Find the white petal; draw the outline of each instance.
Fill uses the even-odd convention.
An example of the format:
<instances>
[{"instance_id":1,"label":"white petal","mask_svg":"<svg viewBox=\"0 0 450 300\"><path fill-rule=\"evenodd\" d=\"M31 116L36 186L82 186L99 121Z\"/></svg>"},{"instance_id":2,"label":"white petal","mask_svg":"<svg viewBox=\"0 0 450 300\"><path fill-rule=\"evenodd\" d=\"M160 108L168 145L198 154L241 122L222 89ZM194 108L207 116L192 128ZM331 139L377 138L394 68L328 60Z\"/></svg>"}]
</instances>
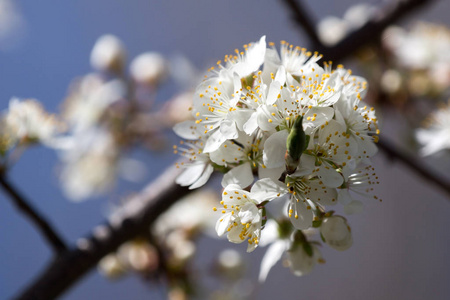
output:
<instances>
[{"instance_id":1,"label":"white petal","mask_svg":"<svg viewBox=\"0 0 450 300\"><path fill-rule=\"evenodd\" d=\"M258 168L258 177L262 179L265 178L269 178L275 181L277 181L285 170L285 166L283 166L276 168L264 168L260 166Z\"/></svg>"},{"instance_id":2,"label":"white petal","mask_svg":"<svg viewBox=\"0 0 450 300\"><path fill-rule=\"evenodd\" d=\"M205 146L203 150L204 153L208 153L216 150L227 140L219 130L216 130L207 140L205 144Z\"/></svg>"},{"instance_id":3,"label":"white petal","mask_svg":"<svg viewBox=\"0 0 450 300\"><path fill-rule=\"evenodd\" d=\"M246 163L238 166L232 169L225 174L223 178L221 183L223 188L231 184L236 184L244 188L252 184L254 179L251 167L250 162Z\"/></svg>"},{"instance_id":4,"label":"white petal","mask_svg":"<svg viewBox=\"0 0 450 300\"><path fill-rule=\"evenodd\" d=\"M198 188L202 186L207 182L211 175L214 170L214 169L209 163L204 170L201 176L197 179L195 183L190 186L189 189L193 189Z\"/></svg>"},{"instance_id":5,"label":"white petal","mask_svg":"<svg viewBox=\"0 0 450 300\"><path fill-rule=\"evenodd\" d=\"M263 258L262 258L260 271L258 279L260 283L265 281L270 270L281 258L282 254L286 251L287 247L288 246L286 241L280 240L272 244L267 250Z\"/></svg>"},{"instance_id":6,"label":"white petal","mask_svg":"<svg viewBox=\"0 0 450 300\"><path fill-rule=\"evenodd\" d=\"M269 201L280 196L285 194L288 192L284 184L278 184L269 178L265 178L257 181L251 188L251 197L255 200L260 203L264 201Z\"/></svg>"},{"instance_id":7,"label":"white petal","mask_svg":"<svg viewBox=\"0 0 450 300\"><path fill-rule=\"evenodd\" d=\"M341 186L344 181L343 176L334 169L333 167L326 165L326 163L322 163L324 164L319 168L317 174L327 187L332 187L336 188L340 186Z\"/></svg>"},{"instance_id":8,"label":"white petal","mask_svg":"<svg viewBox=\"0 0 450 300\"><path fill-rule=\"evenodd\" d=\"M227 139L234 139L238 137L239 136L238 131L236 126L236 122L233 120L225 119L227 120L223 120L220 124L220 132L226 140Z\"/></svg>"},{"instance_id":9,"label":"white petal","mask_svg":"<svg viewBox=\"0 0 450 300\"><path fill-rule=\"evenodd\" d=\"M245 124L244 123L243 130L244 130L246 134L250 135L254 133L254 131L258 128L258 124L257 120L258 118L258 114L257 112L253 112L251 116Z\"/></svg>"},{"instance_id":10,"label":"white petal","mask_svg":"<svg viewBox=\"0 0 450 300\"><path fill-rule=\"evenodd\" d=\"M266 167L271 168L275 168L280 167L285 165L285 154L287 149L286 146L286 142L288 135L287 130L282 130L271 135L266 141L264 145L263 156L263 160Z\"/></svg>"},{"instance_id":11,"label":"white petal","mask_svg":"<svg viewBox=\"0 0 450 300\"><path fill-rule=\"evenodd\" d=\"M176 183L179 184L183 186L188 186L194 183L202 174L205 167L205 165L200 163L188 166L176 179Z\"/></svg>"},{"instance_id":12,"label":"white petal","mask_svg":"<svg viewBox=\"0 0 450 300\"><path fill-rule=\"evenodd\" d=\"M174 132L179 136L182 138L190 140L194 140L198 139L201 135L197 129L197 123L196 125L195 121L192 121L188 120L190 121L186 121L179 123L177 123L173 128Z\"/></svg>"},{"instance_id":13,"label":"white petal","mask_svg":"<svg viewBox=\"0 0 450 300\"><path fill-rule=\"evenodd\" d=\"M227 229L229 225L231 216L231 213L230 213L223 215L217 222L215 228L218 235L218 236L222 236L223 234L227 232Z\"/></svg>"},{"instance_id":14,"label":"white petal","mask_svg":"<svg viewBox=\"0 0 450 300\"><path fill-rule=\"evenodd\" d=\"M312 209L307 209L307 203L299 202L292 200L289 206L289 208L293 210L293 212L290 218L291 221L295 228L302 230L310 228L312 225L313 218L313 214Z\"/></svg>"}]
</instances>

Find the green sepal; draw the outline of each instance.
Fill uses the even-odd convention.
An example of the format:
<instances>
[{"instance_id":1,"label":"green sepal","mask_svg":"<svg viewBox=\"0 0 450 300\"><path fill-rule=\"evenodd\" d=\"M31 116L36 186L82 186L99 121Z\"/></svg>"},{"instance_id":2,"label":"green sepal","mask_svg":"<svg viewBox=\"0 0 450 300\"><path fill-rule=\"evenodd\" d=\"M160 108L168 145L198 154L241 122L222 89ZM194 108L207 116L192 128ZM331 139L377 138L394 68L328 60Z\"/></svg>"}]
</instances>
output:
<instances>
[{"instance_id":1,"label":"green sepal","mask_svg":"<svg viewBox=\"0 0 450 300\"><path fill-rule=\"evenodd\" d=\"M265 207L260 208L262 209L262 219L261 226L264 227L267 221L267 216Z\"/></svg>"},{"instance_id":2,"label":"green sepal","mask_svg":"<svg viewBox=\"0 0 450 300\"><path fill-rule=\"evenodd\" d=\"M312 223L312 227L317 228L319 228L321 226L322 222L322 220L316 220L318 221L313 221Z\"/></svg>"},{"instance_id":3,"label":"green sepal","mask_svg":"<svg viewBox=\"0 0 450 300\"><path fill-rule=\"evenodd\" d=\"M310 257L314 256L313 255L313 249L310 243L306 242L302 244L303 249L307 254Z\"/></svg>"}]
</instances>

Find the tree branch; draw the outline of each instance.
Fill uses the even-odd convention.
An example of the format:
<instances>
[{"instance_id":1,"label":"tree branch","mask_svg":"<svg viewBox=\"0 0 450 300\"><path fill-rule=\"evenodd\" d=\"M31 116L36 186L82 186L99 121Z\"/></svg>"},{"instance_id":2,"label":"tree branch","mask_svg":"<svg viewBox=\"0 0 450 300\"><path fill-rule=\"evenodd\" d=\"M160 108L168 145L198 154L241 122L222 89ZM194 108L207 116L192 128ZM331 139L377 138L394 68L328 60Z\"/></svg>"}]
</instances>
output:
<instances>
[{"instance_id":1,"label":"tree branch","mask_svg":"<svg viewBox=\"0 0 450 300\"><path fill-rule=\"evenodd\" d=\"M322 45L317 34L315 24L316 22L310 17L311 13L307 13L300 0L284 0L285 4L287 5L291 12L293 20L305 31L307 35L311 40L313 48L317 45Z\"/></svg>"},{"instance_id":2,"label":"tree branch","mask_svg":"<svg viewBox=\"0 0 450 300\"><path fill-rule=\"evenodd\" d=\"M123 243L148 231L158 216L178 200L190 192L186 187L181 187L174 182L179 173L176 167L171 167L157 179L139 194L130 199L119 212L102 225L96 227L88 237L80 239L75 247L66 251L52 261L49 265L38 277L36 281L26 288L24 292L15 299L26 300L47 300L56 298L68 289L91 269L95 267L102 257L115 250Z\"/></svg>"},{"instance_id":3,"label":"tree branch","mask_svg":"<svg viewBox=\"0 0 450 300\"><path fill-rule=\"evenodd\" d=\"M342 40L334 46L325 46L318 38L316 33L315 26L310 18L305 17L311 14L305 13L302 8L296 0L283 0L292 10L296 22L308 35L312 42L313 51L317 51L322 54L326 60L339 61L353 54L362 46L378 40L385 28L399 20L413 11L432 1L433 0L397 0L389 2L382 6L378 7L376 11L364 26L350 33Z\"/></svg>"},{"instance_id":4,"label":"tree branch","mask_svg":"<svg viewBox=\"0 0 450 300\"><path fill-rule=\"evenodd\" d=\"M411 155L406 154L405 151L401 151L395 146L390 142L385 139L380 137L380 138L377 144L385 153L387 155L403 163L418 174L424 179L440 188L450 196L450 183L445 182L445 181L442 177L437 175L430 171L430 169L426 165L422 163L420 159Z\"/></svg>"},{"instance_id":5,"label":"tree branch","mask_svg":"<svg viewBox=\"0 0 450 300\"><path fill-rule=\"evenodd\" d=\"M12 184L7 181L4 174L0 174L0 185L9 196L16 207L31 220L31 222L35 224L37 229L57 254L61 253L67 249L65 244L61 238L47 221L38 213L36 209L32 207L30 203L26 199Z\"/></svg>"}]
</instances>

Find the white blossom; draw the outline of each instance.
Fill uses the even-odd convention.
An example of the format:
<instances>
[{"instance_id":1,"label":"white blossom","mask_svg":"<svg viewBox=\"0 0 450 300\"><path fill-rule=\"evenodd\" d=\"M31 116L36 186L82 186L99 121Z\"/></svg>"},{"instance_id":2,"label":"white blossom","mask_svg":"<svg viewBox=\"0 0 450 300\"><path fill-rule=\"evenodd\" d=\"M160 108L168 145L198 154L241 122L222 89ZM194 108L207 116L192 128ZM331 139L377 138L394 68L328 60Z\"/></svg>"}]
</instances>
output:
<instances>
[{"instance_id":1,"label":"white blossom","mask_svg":"<svg viewBox=\"0 0 450 300\"><path fill-rule=\"evenodd\" d=\"M263 179L256 182L253 186L250 192L243 190L240 186L233 184L227 186L222 195L221 205L223 205L221 212L223 215L218 221L216 225L216 230L219 236L221 236L226 233L229 241L235 243L241 243L248 239L247 252L251 252L258 246L260 238L263 218L262 214L263 202L270 201L280 196L286 192L270 179Z\"/></svg>"},{"instance_id":2,"label":"white blossom","mask_svg":"<svg viewBox=\"0 0 450 300\"><path fill-rule=\"evenodd\" d=\"M350 228L346 221L343 217L337 216L331 216L324 219L320 227L320 232L323 238L328 245L333 248L337 250L342 251L347 250L352 245L353 241Z\"/></svg>"},{"instance_id":3,"label":"white blossom","mask_svg":"<svg viewBox=\"0 0 450 300\"><path fill-rule=\"evenodd\" d=\"M121 72L125 63L125 48L122 42L115 36L110 34L106 34L98 38L92 50L90 59L92 67L100 71L109 72Z\"/></svg>"},{"instance_id":4,"label":"white blossom","mask_svg":"<svg viewBox=\"0 0 450 300\"><path fill-rule=\"evenodd\" d=\"M4 115L4 125L8 127L8 132L11 138L15 140L31 141L38 141L51 146L55 140L56 136L60 133L65 126L53 115L48 114L37 100L31 99L21 100L17 98L11 98L8 111Z\"/></svg>"}]
</instances>

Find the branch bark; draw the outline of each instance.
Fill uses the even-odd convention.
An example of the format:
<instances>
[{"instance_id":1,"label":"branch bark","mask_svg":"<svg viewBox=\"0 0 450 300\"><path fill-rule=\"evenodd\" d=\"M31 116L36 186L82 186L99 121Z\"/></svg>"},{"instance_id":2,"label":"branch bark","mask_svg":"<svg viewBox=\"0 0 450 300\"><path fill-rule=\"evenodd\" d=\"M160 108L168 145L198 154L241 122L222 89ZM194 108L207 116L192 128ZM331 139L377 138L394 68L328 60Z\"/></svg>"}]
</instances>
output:
<instances>
[{"instance_id":1,"label":"branch bark","mask_svg":"<svg viewBox=\"0 0 450 300\"><path fill-rule=\"evenodd\" d=\"M185 187L181 187L174 182L179 173L176 167L171 167L157 179L140 193L128 201L118 214L114 215L102 225L96 227L88 237L80 239L75 247L66 251L54 259L38 277L36 281L15 298L22 300L45 300L54 299L67 290L97 264L102 257L115 250L123 243L139 235L147 232L157 217L179 199L191 192Z\"/></svg>"},{"instance_id":2,"label":"branch bark","mask_svg":"<svg viewBox=\"0 0 450 300\"><path fill-rule=\"evenodd\" d=\"M432 2L432 0L397 0L386 3L382 6L378 7L376 11L364 26L350 33L342 40L334 46L325 46L318 38L315 30L316 26L311 17L305 17L312 15L309 13L305 13L300 5L298 0L283 0L290 8L294 16L293 19L308 35L312 43L310 50L319 51L326 60L339 61L355 53L356 50L365 45L377 41L386 27L398 21L403 17L425 5Z\"/></svg>"},{"instance_id":3,"label":"branch bark","mask_svg":"<svg viewBox=\"0 0 450 300\"><path fill-rule=\"evenodd\" d=\"M37 210L33 208L29 201L27 201L25 197L6 179L4 174L0 174L0 185L9 196L14 204L36 227L43 237L53 249L57 254L61 253L67 249L67 248L61 237L59 236L55 230L45 218L39 214Z\"/></svg>"},{"instance_id":4,"label":"branch bark","mask_svg":"<svg viewBox=\"0 0 450 300\"><path fill-rule=\"evenodd\" d=\"M382 151L388 156L397 160L403 163L418 174L425 180L434 185L438 187L443 191L450 197L450 183L448 183L441 177L432 172L429 167L424 164L421 159L405 153L405 151L401 151L392 143L381 137L380 138L377 144Z\"/></svg>"}]
</instances>

